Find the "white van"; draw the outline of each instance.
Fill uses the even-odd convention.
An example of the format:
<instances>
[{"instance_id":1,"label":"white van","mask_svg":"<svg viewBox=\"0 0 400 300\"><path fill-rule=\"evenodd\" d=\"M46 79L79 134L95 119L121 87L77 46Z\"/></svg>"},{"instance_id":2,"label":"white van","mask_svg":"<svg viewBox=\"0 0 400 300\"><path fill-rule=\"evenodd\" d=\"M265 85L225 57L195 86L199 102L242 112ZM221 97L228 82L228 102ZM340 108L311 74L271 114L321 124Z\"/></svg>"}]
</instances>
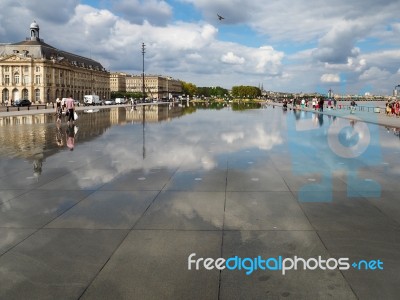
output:
<instances>
[{"instance_id":1,"label":"white van","mask_svg":"<svg viewBox=\"0 0 400 300\"><path fill-rule=\"evenodd\" d=\"M116 104L125 104L127 101L127 99L125 98L116 98L115 101Z\"/></svg>"},{"instance_id":2,"label":"white van","mask_svg":"<svg viewBox=\"0 0 400 300\"><path fill-rule=\"evenodd\" d=\"M85 106L92 105L102 105L102 101L100 100L99 96L95 95L85 95L84 98L84 104Z\"/></svg>"}]
</instances>

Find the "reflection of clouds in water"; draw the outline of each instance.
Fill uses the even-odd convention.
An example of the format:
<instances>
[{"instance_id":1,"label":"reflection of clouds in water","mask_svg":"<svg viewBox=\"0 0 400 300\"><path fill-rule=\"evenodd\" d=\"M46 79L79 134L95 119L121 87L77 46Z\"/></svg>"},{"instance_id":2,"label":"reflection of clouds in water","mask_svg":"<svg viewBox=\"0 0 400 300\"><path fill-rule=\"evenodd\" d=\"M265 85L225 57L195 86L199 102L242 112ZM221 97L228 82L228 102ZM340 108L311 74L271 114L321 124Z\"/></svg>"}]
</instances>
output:
<instances>
[{"instance_id":1,"label":"reflection of clouds in water","mask_svg":"<svg viewBox=\"0 0 400 300\"><path fill-rule=\"evenodd\" d=\"M123 133L118 127L109 130L101 151L104 156L101 160L110 163L104 163L80 170L78 175L88 179L79 183L82 187L86 188L94 184L106 183L119 174L123 174L133 170L142 170L146 172L155 168L163 168L174 169L183 165L186 170L199 169L210 170L217 166L218 157L222 155L241 151L245 149L256 148L264 150L269 150L282 143L280 124L281 115L275 114L280 118L274 121L274 117L265 118L261 111L253 113L250 117L245 113L236 114L228 111L217 113L193 115L192 123L187 118L173 119L169 122L160 124L147 123L145 128L144 137L142 131L137 129L141 124L132 125L130 134L126 134L126 126ZM145 151L145 159L143 159L143 151Z\"/></svg>"},{"instance_id":2,"label":"reflection of clouds in water","mask_svg":"<svg viewBox=\"0 0 400 300\"><path fill-rule=\"evenodd\" d=\"M279 132L276 131L268 132L260 125L256 125L258 126L255 129L255 133L257 133L252 136L250 136L248 143L252 146L257 147L260 149L265 150L269 150L273 148L273 147L282 143L282 139Z\"/></svg>"},{"instance_id":3,"label":"reflection of clouds in water","mask_svg":"<svg viewBox=\"0 0 400 300\"><path fill-rule=\"evenodd\" d=\"M218 209L213 205L195 205L190 201L181 201L177 202L173 202L171 206L167 209L171 210L165 214L169 215L184 216L185 218L190 220L199 217L205 222L214 226L218 228L222 226L222 210Z\"/></svg>"},{"instance_id":4,"label":"reflection of clouds in water","mask_svg":"<svg viewBox=\"0 0 400 300\"><path fill-rule=\"evenodd\" d=\"M244 133L242 132L231 132L229 133L222 133L221 138L224 141L229 144L231 144L239 139L243 139L244 137Z\"/></svg>"}]
</instances>

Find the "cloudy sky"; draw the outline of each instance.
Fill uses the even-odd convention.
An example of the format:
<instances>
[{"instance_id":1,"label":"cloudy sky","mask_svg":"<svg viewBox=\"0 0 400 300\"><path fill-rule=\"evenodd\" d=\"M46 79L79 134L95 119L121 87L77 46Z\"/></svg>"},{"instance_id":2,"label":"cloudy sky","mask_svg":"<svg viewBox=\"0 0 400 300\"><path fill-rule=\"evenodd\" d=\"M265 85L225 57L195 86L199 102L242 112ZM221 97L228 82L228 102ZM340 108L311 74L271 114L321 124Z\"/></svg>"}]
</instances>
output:
<instances>
[{"instance_id":1,"label":"cloudy sky","mask_svg":"<svg viewBox=\"0 0 400 300\"><path fill-rule=\"evenodd\" d=\"M263 86L265 90L296 92L326 92L330 87L336 93L363 94L367 92L375 94L392 94L393 88L400 83L400 0L291 0L97 0L0 0L0 43L19 42L29 35L29 25L35 19L40 27L40 37L54 47L98 60L108 71L122 71L141 75L142 67L141 44L146 43L145 73L166 75L202 86L219 86L230 88L234 85L244 85ZM221 15L226 19L218 20L217 14Z\"/></svg>"}]
</instances>

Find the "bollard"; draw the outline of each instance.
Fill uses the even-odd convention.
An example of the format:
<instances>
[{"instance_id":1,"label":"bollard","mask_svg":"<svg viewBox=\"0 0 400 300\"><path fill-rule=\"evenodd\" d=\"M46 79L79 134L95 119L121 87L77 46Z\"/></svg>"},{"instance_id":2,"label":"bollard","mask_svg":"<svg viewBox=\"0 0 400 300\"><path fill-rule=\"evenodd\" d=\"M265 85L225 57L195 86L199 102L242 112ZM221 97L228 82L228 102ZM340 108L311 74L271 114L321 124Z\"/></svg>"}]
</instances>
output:
<instances>
[{"instance_id":1,"label":"bollard","mask_svg":"<svg viewBox=\"0 0 400 300\"><path fill-rule=\"evenodd\" d=\"M29 112L30 109L30 106L27 106Z\"/></svg>"},{"instance_id":2,"label":"bollard","mask_svg":"<svg viewBox=\"0 0 400 300\"><path fill-rule=\"evenodd\" d=\"M9 112L9 107L7 105L7 112Z\"/></svg>"}]
</instances>

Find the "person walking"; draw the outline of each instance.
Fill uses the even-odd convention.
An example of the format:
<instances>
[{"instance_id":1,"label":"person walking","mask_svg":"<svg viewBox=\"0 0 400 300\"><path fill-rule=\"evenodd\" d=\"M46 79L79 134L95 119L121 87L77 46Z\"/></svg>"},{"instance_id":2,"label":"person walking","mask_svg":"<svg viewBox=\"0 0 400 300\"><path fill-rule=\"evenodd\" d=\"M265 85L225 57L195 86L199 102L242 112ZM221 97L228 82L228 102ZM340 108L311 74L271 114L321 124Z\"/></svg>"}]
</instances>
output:
<instances>
[{"instance_id":1,"label":"person walking","mask_svg":"<svg viewBox=\"0 0 400 300\"><path fill-rule=\"evenodd\" d=\"M354 114L356 109L357 103L353 100L352 99L350 106L351 104L351 112L349 113Z\"/></svg>"},{"instance_id":2,"label":"person walking","mask_svg":"<svg viewBox=\"0 0 400 300\"><path fill-rule=\"evenodd\" d=\"M324 101L325 100L321 97L318 103L320 113L321 112L323 112Z\"/></svg>"},{"instance_id":3,"label":"person walking","mask_svg":"<svg viewBox=\"0 0 400 300\"><path fill-rule=\"evenodd\" d=\"M396 102L394 104L395 112L395 116L398 117L400 116L400 104L398 100L396 100Z\"/></svg>"},{"instance_id":4,"label":"person walking","mask_svg":"<svg viewBox=\"0 0 400 300\"><path fill-rule=\"evenodd\" d=\"M74 125L74 118L75 106L74 101L72 97L72 95L70 95L68 99L66 101L66 107L68 115L68 124L69 124L71 120Z\"/></svg>"}]
</instances>

